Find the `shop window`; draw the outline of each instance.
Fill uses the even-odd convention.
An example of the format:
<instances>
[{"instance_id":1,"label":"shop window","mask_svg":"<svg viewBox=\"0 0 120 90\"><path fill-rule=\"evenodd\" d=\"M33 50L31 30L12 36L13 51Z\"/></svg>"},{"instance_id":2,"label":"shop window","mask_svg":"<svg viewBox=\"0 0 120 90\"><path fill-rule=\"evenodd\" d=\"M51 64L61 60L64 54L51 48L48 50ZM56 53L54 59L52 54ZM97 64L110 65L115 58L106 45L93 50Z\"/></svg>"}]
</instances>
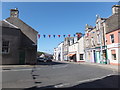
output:
<instances>
[{"instance_id":1,"label":"shop window","mask_svg":"<svg viewBox=\"0 0 120 90\"><path fill-rule=\"evenodd\" d=\"M116 60L116 54L115 50L111 50L112 60Z\"/></svg>"},{"instance_id":2,"label":"shop window","mask_svg":"<svg viewBox=\"0 0 120 90\"><path fill-rule=\"evenodd\" d=\"M116 54L112 54L112 60L116 60Z\"/></svg>"}]
</instances>

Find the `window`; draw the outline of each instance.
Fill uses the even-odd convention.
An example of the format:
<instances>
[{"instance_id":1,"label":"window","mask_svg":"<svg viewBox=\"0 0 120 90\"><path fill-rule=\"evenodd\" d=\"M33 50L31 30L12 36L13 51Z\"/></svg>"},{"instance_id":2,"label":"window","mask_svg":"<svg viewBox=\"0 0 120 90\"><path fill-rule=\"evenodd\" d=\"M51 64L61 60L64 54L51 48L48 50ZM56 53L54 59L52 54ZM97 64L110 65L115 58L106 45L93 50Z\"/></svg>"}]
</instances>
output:
<instances>
[{"instance_id":1,"label":"window","mask_svg":"<svg viewBox=\"0 0 120 90\"><path fill-rule=\"evenodd\" d=\"M83 54L80 54L80 60L83 60Z\"/></svg>"},{"instance_id":2,"label":"window","mask_svg":"<svg viewBox=\"0 0 120 90\"><path fill-rule=\"evenodd\" d=\"M118 34L118 39L119 37L118 41L120 44L120 31Z\"/></svg>"},{"instance_id":3,"label":"window","mask_svg":"<svg viewBox=\"0 0 120 90\"><path fill-rule=\"evenodd\" d=\"M99 26L97 21L96 26L96 30L99 30Z\"/></svg>"},{"instance_id":4,"label":"window","mask_svg":"<svg viewBox=\"0 0 120 90\"><path fill-rule=\"evenodd\" d=\"M114 43L114 34L111 34L110 37L111 43Z\"/></svg>"},{"instance_id":5,"label":"window","mask_svg":"<svg viewBox=\"0 0 120 90\"><path fill-rule=\"evenodd\" d=\"M116 54L112 54L112 60L116 60Z\"/></svg>"},{"instance_id":6,"label":"window","mask_svg":"<svg viewBox=\"0 0 120 90\"><path fill-rule=\"evenodd\" d=\"M90 46L89 45L89 40L87 38L86 43L86 47Z\"/></svg>"},{"instance_id":7,"label":"window","mask_svg":"<svg viewBox=\"0 0 120 90\"><path fill-rule=\"evenodd\" d=\"M116 60L116 54L115 50L111 50L112 60Z\"/></svg>"},{"instance_id":8,"label":"window","mask_svg":"<svg viewBox=\"0 0 120 90\"><path fill-rule=\"evenodd\" d=\"M97 44L100 44L100 38L101 40L100 35L100 34L97 34Z\"/></svg>"},{"instance_id":9,"label":"window","mask_svg":"<svg viewBox=\"0 0 120 90\"><path fill-rule=\"evenodd\" d=\"M94 38L92 36L91 41L91 45L94 46L95 45L94 42Z\"/></svg>"},{"instance_id":10,"label":"window","mask_svg":"<svg viewBox=\"0 0 120 90\"><path fill-rule=\"evenodd\" d=\"M9 53L9 41L3 41L2 44L2 53L6 53L5 54Z\"/></svg>"}]
</instances>

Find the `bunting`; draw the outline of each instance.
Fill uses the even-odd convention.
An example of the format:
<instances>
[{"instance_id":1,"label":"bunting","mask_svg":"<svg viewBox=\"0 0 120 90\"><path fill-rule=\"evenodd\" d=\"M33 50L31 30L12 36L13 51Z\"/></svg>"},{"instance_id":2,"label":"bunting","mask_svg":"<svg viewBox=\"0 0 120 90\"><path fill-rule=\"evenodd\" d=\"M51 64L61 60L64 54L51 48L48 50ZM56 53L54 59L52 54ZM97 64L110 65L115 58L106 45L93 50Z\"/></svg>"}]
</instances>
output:
<instances>
[{"instance_id":1,"label":"bunting","mask_svg":"<svg viewBox=\"0 0 120 90\"><path fill-rule=\"evenodd\" d=\"M49 39L51 36L52 35L48 35Z\"/></svg>"},{"instance_id":2,"label":"bunting","mask_svg":"<svg viewBox=\"0 0 120 90\"><path fill-rule=\"evenodd\" d=\"M44 39L46 36L47 35L43 35Z\"/></svg>"},{"instance_id":3,"label":"bunting","mask_svg":"<svg viewBox=\"0 0 120 90\"><path fill-rule=\"evenodd\" d=\"M55 35L52 36L55 38Z\"/></svg>"},{"instance_id":4,"label":"bunting","mask_svg":"<svg viewBox=\"0 0 120 90\"><path fill-rule=\"evenodd\" d=\"M72 36L70 35L69 33L68 37Z\"/></svg>"},{"instance_id":5,"label":"bunting","mask_svg":"<svg viewBox=\"0 0 120 90\"><path fill-rule=\"evenodd\" d=\"M60 37L60 35L57 36Z\"/></svg>"},{"instance_id":6,"label":"bunting","mask_svg":"<svg viewBox=\"0 0 120 90\"><path fill-rule=\"evenodd\" d=\"M66 35L63 35L64 39Z\"/></svg>"},{"instance_id":7,"label":"bunting","mask_svg":"<svg viewBox=\"0 0 120 90\"><path fill-rule=\"evenodd\" d=\"M86 35L84 34L78 34L80 33L76 34L70 35L72 34L64 35L66 34L60 35L49 35L51 34L48 35L43 34L43 35L38 34L38 38L41 38L43 36L45 39L47 35L49 37L49 38L53 37L56 38L58 36L59 39L62 35L65 39L66 36L71 37L80 37ZM88 33L87 36L89 35Z\"/></svg>"},{"instance_id":8,"label":"bunting","mask_svg":"<svg viewBox=\"0 0 120 90\"><path fill-rule=\"evenodd\" d=\"M40 34L38 34L38 38L40 38Z\"/></svg>"}]
</instances>

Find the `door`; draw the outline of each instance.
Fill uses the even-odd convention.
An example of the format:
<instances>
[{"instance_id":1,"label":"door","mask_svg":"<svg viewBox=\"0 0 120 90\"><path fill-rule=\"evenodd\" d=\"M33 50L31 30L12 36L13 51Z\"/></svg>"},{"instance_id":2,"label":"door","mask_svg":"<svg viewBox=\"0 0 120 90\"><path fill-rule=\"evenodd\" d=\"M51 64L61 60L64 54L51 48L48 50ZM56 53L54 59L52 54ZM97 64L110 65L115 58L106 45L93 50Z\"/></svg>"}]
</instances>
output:
<instances>
[{"instance_id":1,"label":"door","mask_svg":"<svg viewBox=\"0 0 120 90\"><path fill-rule=\"evenodd\" d=\"M25 64L25 51L20 51L19 54L19 64Z\"/></svg>"},{"instance_id":2,"label":"door","mask_svg":"<svg viewBox=\"0 0 120 90\"><path fill-rule=\"evenodd\" d=\"M100 63L100 52L96 52L96 60L97 58L96 62L99 63Z\"/></svg>"},{"instance_id":3,"label":"door","mask_svg":"<svg viewBox=\"0 0 120 90\"><path fill-rule=\"evenodd\" d=\"M94 58L94 63L98 62L97 61L96 58L95 50L93 50Z\"/></svg>"}]
</instances>

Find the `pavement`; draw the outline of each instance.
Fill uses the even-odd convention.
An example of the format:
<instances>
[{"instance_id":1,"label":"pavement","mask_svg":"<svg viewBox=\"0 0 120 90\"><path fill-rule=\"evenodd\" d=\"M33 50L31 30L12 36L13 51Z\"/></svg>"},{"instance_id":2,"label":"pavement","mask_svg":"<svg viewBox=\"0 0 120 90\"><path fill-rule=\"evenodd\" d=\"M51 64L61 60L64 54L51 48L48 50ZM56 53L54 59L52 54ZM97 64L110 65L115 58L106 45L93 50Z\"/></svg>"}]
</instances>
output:
<instances>
[{"instance_id":1,"label":"pavement","mask_svg":"<svg viewBox=\"0 0 120 90\"><path fill-rule=\"evenodd\" d=\"M111 69L115 71L120 72L120 66L107 64L91 63L87 62L76 62L62 61L54 61L60 63L66 63L77 64L90 65L94 66L92 65L97 66L98 66L105 69L110 69L111 71ZM40 64L42 65L0 65L0 68L4 69L9 68L14 68L18 67L19 68L31 67L38 66L36 67L47 66L44 64ZM49 64L48 63L48 65L49 65Z\"/></svg>"}]
</instances>

